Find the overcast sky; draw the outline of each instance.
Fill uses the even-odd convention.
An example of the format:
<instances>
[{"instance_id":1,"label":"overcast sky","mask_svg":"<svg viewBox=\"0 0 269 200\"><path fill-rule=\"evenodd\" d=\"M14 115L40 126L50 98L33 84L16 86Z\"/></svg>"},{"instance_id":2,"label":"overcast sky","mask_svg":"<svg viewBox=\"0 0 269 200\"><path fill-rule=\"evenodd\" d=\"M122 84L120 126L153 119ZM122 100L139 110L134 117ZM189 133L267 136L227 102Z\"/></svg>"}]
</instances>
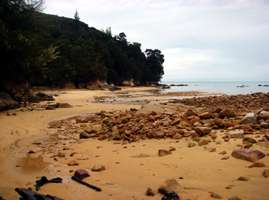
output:
<instances>
[{"instance_id":1,"label":"overcast sky","mask_svg":"<svg viewBox=\"0 0 269 200\"><path fill-rule=\"evenodd\" d=\"M164 69L165 69L164 81L226 81L245 80L254 81L269 80L269 0L45 0L44 12L61 16L69 17L73 17L76 9L78 10L81 20L89 25L98 29L105 29L111 26L113 35L121 32L125 32L129 41L142 43L142 48L158 48L164 53L165 57Z\"/></svg>"}]
</instances>

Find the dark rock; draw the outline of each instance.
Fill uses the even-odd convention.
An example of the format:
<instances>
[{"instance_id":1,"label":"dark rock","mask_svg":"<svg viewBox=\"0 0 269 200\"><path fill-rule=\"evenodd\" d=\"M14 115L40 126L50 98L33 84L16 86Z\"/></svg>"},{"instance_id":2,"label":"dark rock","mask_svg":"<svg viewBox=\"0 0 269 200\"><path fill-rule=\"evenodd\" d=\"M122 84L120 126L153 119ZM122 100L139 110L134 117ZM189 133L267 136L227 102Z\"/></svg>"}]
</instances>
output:
<instances>
[{"instance_id":1,"label":"dark rock","mask_svg":"<svg viewBox=\"0 0 269 200\"><path fill-rule=\"evenodd\" d=\"M162 157L163 156L170 155L171 153L171 151L163 149L159 149L158 152L158 156Z\"/></svg>"},{"instance_id":2,"label":"dark rock","mask_svg":"<svg viewBox=\"0 0 269 200\"><path fill-rule=\"evenodd\" d=\"M37 102L35 103L42 101L54 101L54 99L52 95L49 95L45 93L41 92L38 92L33 95L32 96L30 99L31 102Z\"/></svg>"},{"instance_id":3,"label":"dark rock","mask_svg":"<svg viewBox=\"0 0 269 200\"><path fill-rule=\"evenodd\" d=\"M250 137L244 137L243 139L243 143L247 143L254 144L258 142L254 139Z\"/></svg>"},{"instance_id":4,"label":"dark rock","mask_svg":"<svg viewBox=\"0 0 269 200\"><path fill-rule=\"evenodd\" d=\"M247 167L250 168L257 168L255 167L259 168L266 167L266 165L264 163L260 162L256 162Z\"/></svg>"},{"instance_id":5,"label":"dark rock","mask_svg":"<svg viewBox=\"0 0 269 200\"><path fill-rule=\"evenodd\" d=\"M146 192L145 193L146 196L155 196L155 193L151 188L147 188Z\"/></svg>"},{"instance_id":6,"label":"dark rock","mask_svg":"<svg viewBox=\"0 0 269 200\"><path fill-rule=\"evenodd\" d=\"M19 103L13 99L12 99L10 95L6 93L0 93L0 111L11 109L17 108L19 107Z\"/></svg>"},{"instance_id":7,"label":"dark rock","mask_svg":"<svg viewBox=\"0 0 269 200\"><path fill-rule=\"evenodd\" d=\"M180 198L177 193L173 192L168 192L170 193L165 193L161 200L180 200Z\"/></svg>"},{"instance_id":8,"label":"dark rock","mask_svg":"<svg viewBox=\"0 0 269 200\"><path fill-rule=\"evenodd\" d=\"M249 178L241 176L236 180L241 181L248 181L249 179Z\"/></svg>"},{"instance_id":9,"label":"dark rock","mask_svg":"<svg viewBox=\"0 0 269 200\"><path fill-rule=\"evenodd\" d=\"M208 127L195 127L194 129L197 134L201 137L207 135L211 132L212 129Z\"/></svg>"},{"instance_id":10,"label":"dark rock","mask_svg":"<svg viewBox=\"0 0 269 200\"><path fill-rule=\"evenodd\" d=\"M261 128L268 129L269 129L269 123L267 122L261 122L260 124Z\"/></svg>"},{"instance_id":11,"label":"dark rock","mask_svg":"<svg viewBox=\"0 0 269 200\"><path fill-rule=\"evenodd\" d=\"M77 178L82 180L83 179L90 176L88 172L89 171L87 171L83 169L79 169L75 171L74 176L77 177Z\"/></svg>"},{"instance_id":12,"label":"dark rock","mask_svg":"<svg viewBox=\"0 0 269 200\"><path fill-rule=\"evenodd\" d=\"M197 116L197 115L192 109L188 109L183 115L184 117Z\"/></svg>"},{"instance_id":13,"label":"dark rock","mask_svg":"<svg viewBox=\"0 0 269 200\"><path fill-rule=\"evenodd\" d=\"M78 166L79 164L77 161L73 160L71 161L70 161L66 164L69 166Z\"/></svg>"},{"instance_id":14,"label":"dark rock","mask_svg":"<svg viewBox=\"0 0 269 200\"><path fill-rule=\"evenodd\" d=\"M218 194L214 192L210 192L210 197L211 197L215 199L223 199L221 198L223 197Z\"/></svg>"},{"instance_id":15,"label":"dark rock","mask_svg":"<svg viewBox=\"0 0 269 200\"><path fill-rule=\"evenodd\" d=\"M257 160L261 159L266 156L265 155L264 153L258 150L242 149L237 149L232 152L232 156L235 158L245 160L252 162L256 162Z\"/></svg>"},{"instance_id":16,"label":"dark rock","mask_svg":"<svg viewBox=\"0 0 269 200\"><path fill-rule=\"evenodd\" d=\"M71 107L73 106L68 103L57 103L56 106L57 104L57 108L73 108Z\"/></svg>"},{"instance_id":17,"label":"dark rock","mask_svg":"<svg viewBox=\"0 0 269 200\"><path fill-rule=\"evenodd\" d=\"M269 111L261 111L258 116L260 118L265 120L269 119Z\"/></svg>"},{"instance_id":18,"label":"dark rock","mask_svg":"<svg viewBox=\"0 0 269 200\"><path fill-rule=\"evenodd\" d=\"M91 135L89 133L85 132L81 132L79 136L80 139L87 139L91 137Z\"/></svg>"},{"instance_id":19,"label":"dark rock","mask_svg":"<svg viewBox=\"0 0 269 200\"><path fill-rule=\"evenodd\" d=\"M269 169L265 169L262 174L265 178L268 178L269 176Z\"/></svg>"},{"instance_id":20,"label":"dark rock","mask_svg":"<svg viewBox=\"0 0 269 200\"><path fill-rule=\"evenodd\" d=\"M220 119L221 118L232 118L236 116L235 112L233 110L229 109L225 109L221 111L220 111L218 115Z\"/></svg>"}]
</instances>

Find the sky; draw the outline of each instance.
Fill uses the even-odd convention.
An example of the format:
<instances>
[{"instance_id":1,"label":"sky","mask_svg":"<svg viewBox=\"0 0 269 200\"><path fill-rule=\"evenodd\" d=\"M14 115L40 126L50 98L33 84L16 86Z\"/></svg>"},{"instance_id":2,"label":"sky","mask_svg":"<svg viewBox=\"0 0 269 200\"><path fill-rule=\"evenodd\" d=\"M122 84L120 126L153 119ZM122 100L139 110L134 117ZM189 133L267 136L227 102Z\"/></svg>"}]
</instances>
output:
<instances>
[{"instance_id":1,"label":"sky","mask_svg":"<svg viewBox=\"0 0 269 200\"><path fill-rule=\"evenodd\" d=\"M104 30L110 26L114 35L123 32L127 35L128 41L141 43L143 51L148 48L161 50L165 57L164 69L165 73L162 81L269 81L269 0L45 0L45 3L43 12L73 18L75 12L77 9L81 20L86 23L91 27Z\"/></svg>"}]
</instances>

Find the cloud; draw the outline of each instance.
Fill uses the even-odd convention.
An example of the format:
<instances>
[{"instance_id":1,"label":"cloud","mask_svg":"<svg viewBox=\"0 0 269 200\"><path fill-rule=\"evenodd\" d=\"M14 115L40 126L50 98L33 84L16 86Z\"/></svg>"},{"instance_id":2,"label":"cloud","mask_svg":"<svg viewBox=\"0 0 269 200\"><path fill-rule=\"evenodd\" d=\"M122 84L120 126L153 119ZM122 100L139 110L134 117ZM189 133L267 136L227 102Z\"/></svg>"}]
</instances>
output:
<instances>
[{"instance_id":1,"label":"cloud","mask_svg":"<svg viewBox=\"0 0 269 200\"><path fill-rule=\"evenodd\" d=\"M233 79L238 80L268 80L269 74L269 58L268 54L269 48L269 0L165 0L93 0L47 0L45 12L55 14L62 16L73 17L76 9L78 9L81 20L99 29L104 29L111 26L114 34L124 31L130 41L137 41L142 43L142 48L157 48L162 50L165 55L165 72L164 80L170 80L174 79L183 80L229 80Z\"/></svg>"}]
</instances>

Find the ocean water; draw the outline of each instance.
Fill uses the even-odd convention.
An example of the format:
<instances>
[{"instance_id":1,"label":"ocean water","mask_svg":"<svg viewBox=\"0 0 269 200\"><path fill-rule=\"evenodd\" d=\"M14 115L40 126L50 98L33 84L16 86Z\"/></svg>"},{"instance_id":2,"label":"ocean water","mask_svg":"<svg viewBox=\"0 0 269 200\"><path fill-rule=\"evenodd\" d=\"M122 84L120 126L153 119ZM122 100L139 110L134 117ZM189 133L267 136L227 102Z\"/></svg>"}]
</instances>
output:
<instances>
[{"instance_id":1,"label":"ocean water","mask_svg":"<svg viewBox=\"0 0 269 200\"><path fill-rule=\"evenodd\" d=\"M269 85L269 81L253 82L241 82L237 81L235 82L162 82L165 84L169 84L167 85L174 84L186 84L189 86L171 86L171 88L166 90L166 92L171 92L192 91L196 91L214 93L222 93L231 95L236 94L247 94L259 92L269 92L269 87L259 86L258 87L259 84L264 85ZM240 87L240 86L244 86L245 87Z\"/></svg>"}]
</instances>

